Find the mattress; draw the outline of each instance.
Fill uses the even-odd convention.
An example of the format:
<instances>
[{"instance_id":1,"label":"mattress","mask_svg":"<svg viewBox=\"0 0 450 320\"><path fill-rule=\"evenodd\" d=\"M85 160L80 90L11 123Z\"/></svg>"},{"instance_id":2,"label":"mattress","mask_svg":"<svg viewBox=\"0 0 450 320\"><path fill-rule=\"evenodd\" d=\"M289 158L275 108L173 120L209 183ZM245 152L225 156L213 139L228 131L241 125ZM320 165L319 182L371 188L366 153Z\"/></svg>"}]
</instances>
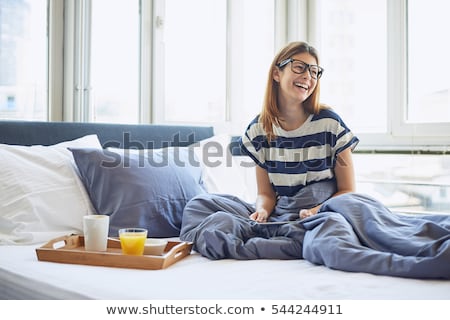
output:
<instances>
[{"instance_id":1,"label":"mattress","mask_svg":"<svg viewBox=\"0 0 450 320\"><path fill-rule=\"evenodd\" d=\"M234 260L230 259L218 260L209 260L195 252L164 270L143 270L56 263L37 260L35 249L40 245L28 245L26 246L0 246L0 299L67 299L128 300L176 300L180 299L209 300L247 299L292 300L388 300L395 299L434 300L450 300L450 281L410 279L340 271L321 266L314 265L304 260Z\"/></svg>"}]
</instances>

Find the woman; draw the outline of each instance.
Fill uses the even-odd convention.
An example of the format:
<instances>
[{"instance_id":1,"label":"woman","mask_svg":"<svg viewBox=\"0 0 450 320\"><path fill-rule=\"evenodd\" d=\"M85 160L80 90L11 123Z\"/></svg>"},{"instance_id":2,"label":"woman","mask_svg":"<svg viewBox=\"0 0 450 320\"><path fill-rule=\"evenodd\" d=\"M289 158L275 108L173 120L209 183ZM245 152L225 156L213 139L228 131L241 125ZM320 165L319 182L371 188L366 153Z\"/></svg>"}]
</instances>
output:
<instances>
[{"instance_id":1,"label":"woman","mask_svg":"<svg viewBox=\"0 0 450 320\"><path fill-rule=\"evenodd\" d=\"M336 113L319 103L320 79L323 73L316 49L304 42L292 42L276 55L270 68L264 104L262 112L249 126L243 138L243 149L258 165L256 171L258 193L255 212L249 216L259 222L266 222L275 206L277 196L292 196L305 186L318 181L336 180L337 191L333 196L354 191L355 185L351 151L358 141ZM301 210L299 217L303 218L317 213L320 204L314 207Z\"/></svg>"},{"instance_id":2,"label":"woman","mask_svg":"<svg viewBox=\"0 0 450 320\"><path fill-rule=\"evenodd\" d=\"M285 222L298 220L315 214L323 202L331 197L354 190L354 178L351 151L358 141L336 113L319 103L319 82L324 70L320 67L317 51L306 42L294 42L289 44L276 55L270 67L264 103L262 111L249 125L241 141L241 148L257 163L256 172L258 192L255 205L249 204L233 196L207 194L196 197L187 204L184 211L180 239L194 242L194 248L205 256L213 259L228 258L245 259L268 258L290 259L302 257L302 241L305 231L300 223L260 224L268 221L275 222Z\"/></svg>"},{"instance_id":3,"label":"woman","mask_svg":"<svg viewBox=\"0 0 450 320\"><path fill-rule=\"evenodd\" d=\"M384 275L420 278L450 278L450 215L410 215L394 214L380 202L370 197L356 193L351 152L359 141L335 112L319 103L320 79L323 73L316 50L305 42L294 42L289 44L276 55L270 69L265 98L262 112L249 124L241 141L242 150L256 162L257 194L255 206L233 196L209 194L197 196L186 205L183 214L180 239L194 242L194 249L204 256L213 259L233 258L238 259L270 258L275 259L297 259L302 258L314 263L345 271L366 272Z\"/></svg>"}]
</instances>

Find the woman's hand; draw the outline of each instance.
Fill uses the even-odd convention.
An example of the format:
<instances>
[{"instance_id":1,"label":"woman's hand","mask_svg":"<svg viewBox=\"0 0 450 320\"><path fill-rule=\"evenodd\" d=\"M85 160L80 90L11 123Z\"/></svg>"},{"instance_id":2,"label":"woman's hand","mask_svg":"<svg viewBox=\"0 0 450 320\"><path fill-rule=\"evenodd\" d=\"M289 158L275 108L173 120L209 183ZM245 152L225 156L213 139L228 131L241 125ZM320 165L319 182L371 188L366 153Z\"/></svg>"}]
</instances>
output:
<instances>
[{"instance_id":1,"label":"woman's hand","mask_svg":"<svg viewBox=\"0 0 450 320\"><path fill-rule=\"evenodd\" d=\"M250 215L250 218L258 222L267 222L269 215L267 211L263 209L259 209Z\"/></svg>"},{"instance_id":2,"label":"woman's hand","mask_svg":"<svg viewBox=\"0 0 450 320\"><path fill-rule=\"evenodd\" d=\"M320 207L320 205L317 206L309 209L301 209L299 213L300 218L302 219L315 215L319 211Z\"/></svg>"}]
</instances>

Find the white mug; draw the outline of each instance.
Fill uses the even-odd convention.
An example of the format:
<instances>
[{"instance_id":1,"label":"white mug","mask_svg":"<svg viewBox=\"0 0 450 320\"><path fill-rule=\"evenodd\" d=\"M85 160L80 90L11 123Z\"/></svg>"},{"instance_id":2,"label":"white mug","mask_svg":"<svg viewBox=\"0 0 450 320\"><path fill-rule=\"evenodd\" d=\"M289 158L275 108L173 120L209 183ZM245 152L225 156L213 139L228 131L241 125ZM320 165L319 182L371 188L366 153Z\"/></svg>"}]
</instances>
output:
<instances>
[{"instance_id":1,"label":"white mug","mask_svg":"<svg viewBox=\"0 0 450 320\"><path fill-rule=\"evenodd\" d=\"M109 228L109 215L98 215L94 214L92 215L87 215L83 217L83 224L84 236L85 250L90 251L106 251L107 249L108 234Z\"/></svg>"}]
</instances>

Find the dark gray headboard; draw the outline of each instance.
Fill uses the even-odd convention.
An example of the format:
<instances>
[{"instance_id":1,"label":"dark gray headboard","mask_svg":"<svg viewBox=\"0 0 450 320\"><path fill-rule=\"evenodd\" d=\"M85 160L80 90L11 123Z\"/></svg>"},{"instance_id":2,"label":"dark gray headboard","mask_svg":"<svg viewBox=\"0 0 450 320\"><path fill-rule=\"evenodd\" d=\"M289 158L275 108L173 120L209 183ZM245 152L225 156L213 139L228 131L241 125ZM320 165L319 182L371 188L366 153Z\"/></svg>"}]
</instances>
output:
<instances>
[{"instance_id":1,"label":"dark gray headboard","mask_svg":"<svg viewBox=\"0 0 450 320\"><path fill-rule=\"evenodd\" d=\"M134 148L140 149L151 148L157 148L169 146L186 146L204 139L211 137L214 133L212 127L206 126L188 126L166 125L142 124L135 125L125 124L62 122L17 121L8 121L4 120L0 122L0 143L18 145L50 145L65 141L72 140L90 134L97 134L103 147Z\"/></svg>"}]
</instances>

